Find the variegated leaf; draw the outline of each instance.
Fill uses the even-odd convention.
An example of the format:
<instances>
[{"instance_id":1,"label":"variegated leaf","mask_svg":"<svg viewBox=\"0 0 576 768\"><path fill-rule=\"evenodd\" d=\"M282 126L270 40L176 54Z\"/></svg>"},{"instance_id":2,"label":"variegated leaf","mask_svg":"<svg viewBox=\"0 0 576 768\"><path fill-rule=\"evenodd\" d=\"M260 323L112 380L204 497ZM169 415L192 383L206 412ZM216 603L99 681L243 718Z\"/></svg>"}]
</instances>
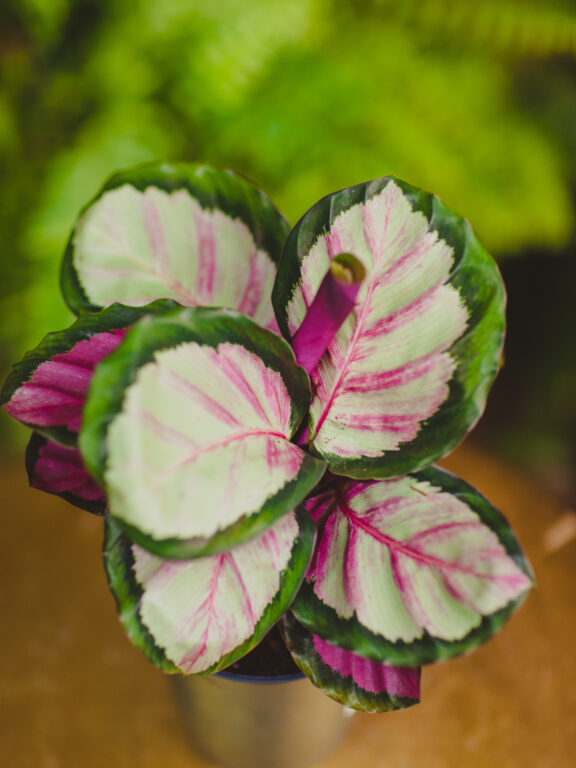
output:
<instances>
[{"instance_id":1,"label":"variegated leaf","mask_svg":"<svg viewBox=\"0 0 576 768\"><path fill-rule=\"evenodd\" d=\"M314 395L311 406L309 436L312 451L326 460L332 472L353 477L392 477L422 468L452 450L478 419L484 407L487 392L498 370L504 333L504 288L496 265L477 240L468 224L433 196L390 177L332 194L315 205L299 222L287 240L274 287L273 301L280 328L287 339L296 339L331 263L343 253L356 256L368 272L358 294L355 310L340 327L311 377Z\"/></svg>"},{"instance_id":2,"label":"variegated leaf","mask_svg":"<svg viewBox=\"0 0 576 768\"><path fill-rule=\"evenodd\" d=\"M326 466L290 442L308 408L310 393L306 374L296 363L287 342L236 312L196 307L144 320L132 328L122 345L99 366L92 383L85 411L80 444L87 466L106 488L110 511L136 542L163 556L184 558L222 551L262 532L282 515L295 508L316 485Z\"/></svg>"},{"instance_id":3,"label":"variegated leaf","mask_svg":"<svg viewBox=\"0 0 576 768\"><path fill-rule=\"evenodd\" d=\"M22 361L13 367L0 395L0 404L7 413L27 426L64 445L75 446L89 384L98 363L119 345L125 335L127 327L144 315L164 312L177 306L173 301L158 301L145 307L133 308L116 304L101 312L85 315L64 331L48 334L36 348L26 354Z\"/></svg>"},{"instance_id":4,"label":"variegated leaf","mask_svg":"<svg viewBox=\"0 0 576 768\"><path fill-rule=\"evenodd\" d=\"M82 214L72 234L63 264L62 288L67 304L77 313L105 306L116 301L132 306L140 306L159 298L170 298L186 306L215 306L235 309L254 318L260 325L277 330L270 298L278 257L288 229L287 223L268 198L247 180L231 172L202 165L163 164L138 167L113 176Z\"/></svg>"},{"instance_id":5,"label":"variegated leaf","mask_svg":"<svg viewBox=\"0 0 576 768\"><path fill-rule=\"evenodd\" d=\"M26 464L30 486L37 489L59 496L75 506L97 515L104 515L106 508L106 498L103 490L86 470L80 453L77 449L57 444L34 432L28 444L26 455Z\"/></svg>"},{"instance_id":6,"label":"variegated leaf","mask_svg":"<svg viewBox=\"0 0 576 768\"><path fill-rule=\"evenodd\" d=\"M418 703L420 699L420 669L416 667L392 667L364 657L331 644L307 630L288 612L283 619L280 625L285 641L295 661L316 686L333 699L350 708L373 713L405 708Z\"/></svg>"},{"instance_id":7,"label":"variegated leaf","mask_svg":"<svg viewBox=\"0 0 576 768\"><path fill-rule=\"evenodd\" d=\"M265 635L288 608L302 580L312 552L315 533L314 526L306 513L289 512L265 532L228 552L189 560L172 560L159 557L131 541L112 518L107 518L104 559L110 585L116 599L120 618L130 638L152 662L165 671L198 674L213 672L232 664L251 650Z\"/></svg>"},{"instance_id":8,"label":"variegated leaf","mask_svg":"<svg viewBox=\"0 0 576 768\"><path fill-rule=\"evenodd\" d=\"M319 527L319 536L314 558L293 609L298 620L323 639L367 657L395 665L417 665L447 658L469 651L492 635L516 608L531 585L531 570L504 518L472 487L441 469L433 468L401 478L383 481L363 482L341 479L323 493L306 501L306 506Z\"/></svg>"}]
</instances>

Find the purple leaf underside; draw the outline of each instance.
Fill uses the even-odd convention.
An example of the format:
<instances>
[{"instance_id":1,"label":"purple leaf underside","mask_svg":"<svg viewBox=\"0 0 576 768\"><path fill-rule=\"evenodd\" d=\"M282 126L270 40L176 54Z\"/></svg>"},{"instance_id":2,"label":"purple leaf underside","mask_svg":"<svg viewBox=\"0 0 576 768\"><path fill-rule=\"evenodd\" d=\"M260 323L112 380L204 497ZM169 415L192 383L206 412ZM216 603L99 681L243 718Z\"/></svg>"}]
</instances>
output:
<instances>
[{"instance_id":1,"label":"purple leaf underside","mask_svg":"<svg viewBox=\"0 0 576 768\"><path fill-rule=\"evenodd\" d=\"M71 503L96 514L103 514L106 506L106 497L103 490L86 470L80 452L76 449L63 446L46 439L35 433L30 440L27 456L28 474L31 487L53 494L62 496Z\"/></svg>"},{"instance_id":2,"label":"purple leaf underside","mask_svg":"<svg viewBox=\"0 0 576 768\"><path fill-rule=\"evenodd\" d=\"M352 682L369 693L378 694L386 693L399 698L405 698L417 701L420 699L420 669L415 667L395 667L383 664L363 657L350 651L345 650L329 643L316 635L312 635L314 648L322 662L343 678L350 678Z\"/></svg>"},{"instance_id":3,"label":"purple leaf underside","mask_svg":"<svg viewBox=\"0 0 576 768\"><path fill-rule=\"evenodd\" d=\"M68 351L57 355L38 366L28 381L16 390L10 400L4 405L4 409L14 418L25 424L40 428L65 427L72 432L77 432L81 426L82 413L90 381L98 363L118 346L126 334L125 328L108 332L102 332L77 343Z\"/></svg>"}]
</instances>

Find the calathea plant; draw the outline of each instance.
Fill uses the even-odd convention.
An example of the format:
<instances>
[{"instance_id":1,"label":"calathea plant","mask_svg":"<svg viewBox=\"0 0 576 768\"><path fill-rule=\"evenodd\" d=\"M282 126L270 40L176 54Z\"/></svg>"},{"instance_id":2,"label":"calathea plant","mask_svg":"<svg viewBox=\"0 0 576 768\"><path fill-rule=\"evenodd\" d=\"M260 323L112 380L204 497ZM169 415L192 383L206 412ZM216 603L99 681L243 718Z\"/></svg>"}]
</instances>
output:
<instances>
[{"instance_id":1,"label":"calathea plant","mask_svg":"<svg viewBox=\"0 0 576 768\"><path fill-rule=\"evenodd\" d=\"M26 455L31 484L105 517L104 562L126 633L154 664L169 673L204 674L222 670L252 650L276 624L299 667L330 696L359 710L378 711L407 706L419 700L419 666L465 653L489 638L516 608L531 585L531 570L504 518L472 486L432 464L455 447L479 418L502 355L505 294L497 268L465 222L433 196L391 177L342 190L316 203L292 230L267 197L238 175L204 166L160 165L139 168L114 176L82 213L71 236L62 267L62 294L79 319L68 329L49 335L12 370L1 395L5 411L34 430Z\"/></svg>"}]
</instances>

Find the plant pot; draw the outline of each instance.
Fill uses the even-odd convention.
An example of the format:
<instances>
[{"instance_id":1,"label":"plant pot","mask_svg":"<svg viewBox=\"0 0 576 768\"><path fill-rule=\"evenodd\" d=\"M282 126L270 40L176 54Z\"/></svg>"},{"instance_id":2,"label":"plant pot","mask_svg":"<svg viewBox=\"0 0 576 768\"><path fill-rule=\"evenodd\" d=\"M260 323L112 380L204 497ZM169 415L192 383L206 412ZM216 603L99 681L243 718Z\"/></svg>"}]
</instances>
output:
<instances>
[{"instance_id":1,"label":"plant pot","mask_svg":"<svg viewBox=\"0 0 576 768\"><path fill-rule=\"evenodd\" d=\"M214 676L180 677L171 678L184 725L195 749L208 759L227 768L304 768L320 761L336 748L345 735L352 712L330 699L300 674L283 675L272 677L255 677L225 672Z\"/></svg>"}]
</instances>

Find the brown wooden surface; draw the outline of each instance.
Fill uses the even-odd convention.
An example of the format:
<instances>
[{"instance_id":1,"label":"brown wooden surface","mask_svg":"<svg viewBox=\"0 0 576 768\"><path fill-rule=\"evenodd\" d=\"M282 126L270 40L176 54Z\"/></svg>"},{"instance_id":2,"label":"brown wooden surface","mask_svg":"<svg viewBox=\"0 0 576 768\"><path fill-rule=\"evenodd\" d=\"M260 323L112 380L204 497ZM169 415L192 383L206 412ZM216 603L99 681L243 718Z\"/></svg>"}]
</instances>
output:
<instances>
[{"instance_id":1,"label":"brown wooden surface","mask_svg":"<svg viewBox=\"0 0 576 768\"><path fill-rule=\"evenodd\" d=\"M4 460L0 476L2 521L0 613L0 765L16 768L203 768L209 765L191 751L181 730L166 681L127 640L117 620L100 562L101 521L51 496L27 489L21 460ZM503 632L474 655L424 669L422 704L409 710L380 716L356 715L346 744L321 768L463 768L504 767L562 768L576 765L576 518L512 471L468 446L458 452L445 464L484 492L510 519L537 572L538 586Z\"/></svg>"}]
</instances>

